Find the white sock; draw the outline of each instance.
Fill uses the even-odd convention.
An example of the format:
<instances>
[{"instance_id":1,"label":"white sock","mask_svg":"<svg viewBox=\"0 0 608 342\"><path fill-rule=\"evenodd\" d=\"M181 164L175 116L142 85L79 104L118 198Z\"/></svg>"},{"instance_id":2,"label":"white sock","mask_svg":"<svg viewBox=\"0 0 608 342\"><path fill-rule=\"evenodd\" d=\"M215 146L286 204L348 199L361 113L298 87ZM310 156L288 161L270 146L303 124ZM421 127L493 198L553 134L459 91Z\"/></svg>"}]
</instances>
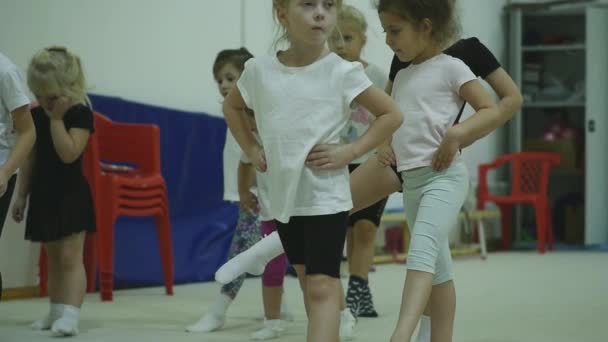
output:
<instances>
[{"instance_id":1,"label":"white sock","mask_svg":"<svg viewBox=\"0 0 608 342\"><path fill-rule=\"evenodd\" d=\"M430 342L431 340L431 318L428 316L422 315L421 317L418 335L416 341L417 342Z\"/></svg>"},{"instance_id":2,"label":"white sock","mask_svg":"<svg viewBox=\"0 0 608 342\"><path fill-rule=\"evenodd\" d=\"M278 338L283 330L281 327L281 320L268 320L264 319L264 328L261 329L255 332L251 335L251 340L268 340Z\"/></svg>"},{"instance_id":3,"label":"white sock","mask_svg":"<svg viewBox=\"0 0 608 342\"><path fill-rule=\"evenodd\" d=\"M220 296L216 302L215 302L211 308L210 313L211 313L217 317L224 317L229 307L233 301L233 299L223 294L220 294Z\"/></svg>"},{"instance_id":4,"label":"white sock","mask_svg":"<svg viewBox=\"0 0 608 342\"><path fill-rule=\"evenodd\" d=\"M283 290L281 302L281 309L280 314L281 320L287 321L291 322L294 321L294 316L290 311L287 304L287 300L286 298L285 291Z\"/></svg>"},{"instance_id":5,"label":"white sock","mask_svg":"<svg viewBox=\"0 0 608 342\"><path fill-rule=\"evenodd\" d=\"M233 300L229 297L223 294L221 294L217 301L214 303L208 313L203 316L198 322L186 328L186 331L195 333L200 332L210 332L221 329L224 325L226 312L229 306Z\"/></svg>"},{"instance_id":6,"label":"white sock","mask_svg":"<svg viewBox=\"0 0 608 342\"><path fill-rule=\"evenodd\" d=\"M349 341L354 339L354 330L356 323L356 319L352 314L349 308L347 308L341 311L340 318L340 324L339 333L341 341Z\"/></svg>"},{"instance_id":7,"label":"white sock","mask_svg":"<svg viewBox=\"0 0 608 342\"><path fill-rule=\"evenodd\" d=\"M231 282L243 273L248 273L254 275L260 275L263 273L267 263L276 257L284 253L284 250L278 233L275 231L259 241L247 250L239 254L225 263L215 274L216 281L222 284L226 284Z\"/></svg>"},{"instance_id":8,"label":"white sock","mask_svg":"<svg viewBox=\"0 0 608 342\"><path fill-rule=\"evenodd\" d=\"M64 308L62 317L54 322L51 329L54 336L62 337L63 336L74 336L78 334L79 330L78 328L79 324L80 308L75 307L70 305L64 305Z\"/></svg>"},{"instance_id":9,"label":"white sock","mask_svg":"<svg viewBox=\"0 0 608 342\"><path fill-rule=\"evenodd\" d=\"M53 323L61 317L64 309L64 304L52 303L51 302L49 312L45 318L33 322L30 326L33 330L48 330L52 327Z\"/></svg>"}]
</instances>

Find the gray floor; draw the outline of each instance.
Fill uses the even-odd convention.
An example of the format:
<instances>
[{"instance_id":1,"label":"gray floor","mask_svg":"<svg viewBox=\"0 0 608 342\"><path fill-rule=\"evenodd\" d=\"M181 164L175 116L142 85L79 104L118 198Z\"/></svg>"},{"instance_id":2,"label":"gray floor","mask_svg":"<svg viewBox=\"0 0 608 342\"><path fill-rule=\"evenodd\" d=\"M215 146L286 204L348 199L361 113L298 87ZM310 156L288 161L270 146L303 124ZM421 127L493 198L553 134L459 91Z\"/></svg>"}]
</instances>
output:
<instances>
[{"instance_id":1,"label":"gray floor","mask_svg":"<svg viewBox=\"0 0 608 342\"><path fill-rule=\"evenodd\" d=\"M455 263L457 282L458 304L454 341L473 342L542 342L575 342L608 341L608 253L557 252L542 256L532 253L491 254L485 263L477 258L457 259ZM229 312L227 324L221 332L194 335L183 332L183 327L197 320L218 293L218 285L211 283L178 286L174 297L164 296L161 288L137 290L116 291L114 303L101 303L96 295L87 297L82 316L80 341L170 341L223 342L248 340L249 334L261 325L260 280L249 278ZM380 319L361 319L357 327L358 341L388 341L398 313L405 270L402 265L379 266L370 279ZM48 341L48 334L28 331L27 324L47 311L47 303L43 300L0 302L0 342ZM280 341L304 341L305 319L296 280L288 278L286 284L290 306L296 315L296 321L288 325Z\"/></svg>"}]
</instances>

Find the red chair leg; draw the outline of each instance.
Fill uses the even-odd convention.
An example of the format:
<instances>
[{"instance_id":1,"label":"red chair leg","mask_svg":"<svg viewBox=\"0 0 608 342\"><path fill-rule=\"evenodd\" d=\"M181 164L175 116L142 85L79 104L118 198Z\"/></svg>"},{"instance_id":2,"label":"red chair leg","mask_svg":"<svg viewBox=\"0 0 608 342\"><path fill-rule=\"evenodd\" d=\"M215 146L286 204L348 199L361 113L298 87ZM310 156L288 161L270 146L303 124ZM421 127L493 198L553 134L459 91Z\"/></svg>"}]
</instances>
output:
<instances>
[{"instance_id":1,"label":"red chair leg","mask_svg":"<svg viewBox=\"0 0 608 342\"><path fill-rule=\"evenodd\" d=\"M547 226L547 206L544 201L535 204L534 206L537 226L537 249L540 254L544 254L546 248Z\"/></svg>"},{"instance_id":2,"label":"red chair leg","mask_svg":"<svg viewBox=\"0 0 608 342\"><path fill-rule=\"evenodd\" d=\"M115 217L110 213L104 211L104 215L100 218L101 226L98 230L97 235L97 247L99 259L99 273L100 293L102 301L113 301L113 278L114 256L114 227Z\"/></svg>"},{"instance_id":3,"label":"red chair leg","mask_svg":"<svg viewBox=\"0 0 608 342\"><path fill-rule=\"evenodd\" d=\"M157 226L157 233L159 242L161 259L164 276L165 287L167 295L173 295L174 271L173 254L172 250L171 229L170 221L168 215L156 215L155 218Z\"/></svg>"},{"instance_id":4,"label":"red chair leg","mask_svg":"<svg viewBox=\"0 0 608 342\"><path fill-rule=\"evenodd\" d=\"M42 298L48 296L48 258L45 247L41 245L40 249L39 260L39 294Z\"/></svg>"},{"instance_id":5,"label":"red chair leg","mask_svg":"<svg viewBox=\"0 0 608 342\"><path fill-rule=\"evenodd\" d=\"M552 251L553 249L554 239L552 219L552 212L549 204L547 204L546 209L546 225L547 233L548 245L548 249Z\"/></svg>"},{"instance_id":6,"label":"red chair leg","mask_svg":"<svg viewBox=\"0 0 608 342\"><path fill-rule=\"evenodd\" d=\"M512 235L511 237L512 218L513 214L512 205L508 204L500 204L499 206L501 214L501 246L504 251L510 249L511 245Z\"/></svg>"},{"instance_id":7,"label":"red chair leg","mask_svg":"<svg viewBox=\"0 0 608 342\"><path fill-rule=\"evenodd\" d=\"M96 290L97 263L97 261L96 235L92 233L87 234L85 239L84 254L84 263L86 272L87 280L87 287L86 289L87 293L94 293Z\"/></svg>"}]
</instances>

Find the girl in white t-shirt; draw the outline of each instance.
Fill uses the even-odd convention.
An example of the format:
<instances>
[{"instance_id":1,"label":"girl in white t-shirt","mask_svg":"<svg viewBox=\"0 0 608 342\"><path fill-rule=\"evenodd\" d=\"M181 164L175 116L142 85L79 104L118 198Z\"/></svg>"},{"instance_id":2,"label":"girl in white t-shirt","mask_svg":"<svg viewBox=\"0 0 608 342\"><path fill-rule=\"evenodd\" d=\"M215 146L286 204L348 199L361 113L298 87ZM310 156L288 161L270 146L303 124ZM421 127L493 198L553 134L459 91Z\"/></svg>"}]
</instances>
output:
<instances>
[{"instance_id":1,"label":"girl in white t-shirt","mask_svg":"<svg viewBox=\"0 0 608 342\"><path fill-rule=\"evenodd\" d=\"M240 157L242 153L236 142L231 143L231 133L227 132L226 145L224 149L224 200L239 202L239 215L229 254L230 258L247 249L257 242L261 238L260 231L259 208L255 199L250 198L247 193L239 194L237 183L244 182L250 183L247 188L253 185L255 178L255 169L243 169L237 174ZM207 313L196 323L186 328L187 332L209 332L221 329L224 324L227 310L237 295L246 277L244 274L222 286L220 295ZM225 97L236 84L247 60L253 57L247 49L222 50L216 58L213 68L213 73L221 95ZM281 294L279 291L278 298L274 300L281 306ZM290 316L285 311L284 316Z\"/></svg>"},{"instance_id":2,"label":"girl in white t-shirt","mask_svg":"<svg viewBox=\"0 0 608 342\"><path fill-rule=\"evenodd\" d=\"M368 275L373 263L376 231L382 216L387 198L383 198L366 208L354 214L350 214L347 236L347 256L350 277L346 294L346 304L354 317L378 317L373 302L368 282ZM388 81L388 75L375 65L368 63L362 59L362 52L367 40L366 34L367 28L367 22L363 14L355 7L348 5L344 5L338 15L338 29L330 41L330 49L346 60L353 62L360 62L365 68L365 72L376 87L385 88ZM353 106L350 122L342 135L342 143L349 143L357 139L367 131L373 119L373 115L361 105ZM375 152L373 150L350 163L349 169L351 173L372 156Z\"/></svg>"},{"instance_id":3,"label":"girl in white t-shirt","mask_svg":"<svg viewBox=\"0 0 608 342\"><path fill-rule=\"evenodd\" d=\"M267 172L269 208L270 217L278 221L278 232L289 260L297 272L303 292L309 318L307 341L337 341L338 335L340 297L339 268L346 232L348 212L352 207L347 164L374 148L390 135L402 123L401 115L392 100L381 90L373 86L365 74L361 64L348 62L327 50L327 40L335 28L340 0L273 0L273 11L290 45L288 49L269 56L255 58L248 61L236 87L229 93L224 103L224 113L229 127L237 141L252 163L258 170ZM340 144L340 134L349 120L351 104L355 101L367 108L378 117L364 136L350 144L340 146L324 159L326 163L323 169L314 169L305 164L309 153L324 153L328 145L312 150L316 144ZM256 123L264 149L257 142L242 113L248 107L256 113Z\"/></svg>"}]
</instances>

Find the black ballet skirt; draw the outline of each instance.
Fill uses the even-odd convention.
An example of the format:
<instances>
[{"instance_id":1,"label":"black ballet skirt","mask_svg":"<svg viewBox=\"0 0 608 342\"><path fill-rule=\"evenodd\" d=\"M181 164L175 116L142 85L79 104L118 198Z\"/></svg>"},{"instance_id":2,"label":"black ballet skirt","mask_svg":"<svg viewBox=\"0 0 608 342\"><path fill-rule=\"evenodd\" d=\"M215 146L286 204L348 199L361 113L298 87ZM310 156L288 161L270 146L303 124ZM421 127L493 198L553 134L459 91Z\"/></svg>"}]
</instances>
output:
<instances>
[{"instance_id":1,"label":"black ballet skirt","mask_svg":"<svg viewBox=\"0 0 608 342\"><path fill-rule=\"evenodd\" d=\"M30 186L29 204L27 210L25 239L37 242L48 242L57 241L83 231L92 232L96 231L94 206L91 191L88 183L82 172L82 155L72 163L65 163L61 160L54 147L50 129L50 119L41 107L32 109L32 115L36 129L35 158L33 162ZM73 128L80 128L94 132L94 121L93 112L86 106L79 104L69 108L64 117L63 121L67 131Z\"/></svg>"}]
</instances>

